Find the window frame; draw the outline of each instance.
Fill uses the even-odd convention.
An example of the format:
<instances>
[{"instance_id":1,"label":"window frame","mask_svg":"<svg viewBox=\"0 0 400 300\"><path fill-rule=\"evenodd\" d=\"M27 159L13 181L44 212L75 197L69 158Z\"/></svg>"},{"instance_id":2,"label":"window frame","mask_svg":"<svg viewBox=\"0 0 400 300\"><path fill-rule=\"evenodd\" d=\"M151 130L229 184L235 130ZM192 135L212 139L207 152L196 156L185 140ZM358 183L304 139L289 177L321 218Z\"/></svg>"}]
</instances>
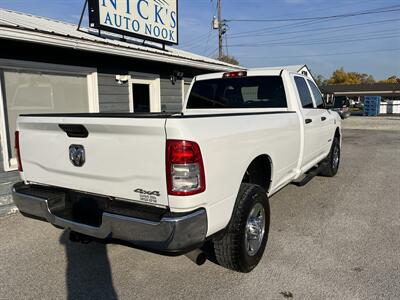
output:
<instances>
[{"instance_id":1,"label":"window frame","mask_svg":"<svg viewBox=\"0 0 400 300\"><path fill-rule=\"evenodd\" d=\"M3 169L5 172L14 171L18 169L16 160L13 156L13 152L10 148L10 140L14 137L14 133L9 132L8 120L6 108L5 82L4 71L8 71L32 73L43 73L51 75L78 76L86 77L88 93L88 104L89 112L92 113L99 112L98 72L96 68L88 68L77 66L62 65L25 61L0 59L0 119L0 140L3 163Z\"/></svg>"}]
</instances>

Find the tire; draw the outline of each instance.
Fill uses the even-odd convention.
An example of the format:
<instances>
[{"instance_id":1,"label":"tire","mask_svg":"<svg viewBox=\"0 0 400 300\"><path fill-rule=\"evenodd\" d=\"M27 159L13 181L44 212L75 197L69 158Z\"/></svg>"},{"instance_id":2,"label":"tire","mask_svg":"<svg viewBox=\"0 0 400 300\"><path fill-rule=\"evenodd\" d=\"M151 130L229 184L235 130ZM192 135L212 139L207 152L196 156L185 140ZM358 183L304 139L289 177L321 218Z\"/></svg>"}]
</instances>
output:
<instances>
[{"instance_id":1,"label":"tire","mask_svg":"<svg viewBox=\"0 0 400 300\"><path fill-rule=\"evenodd\" d=\"M337 174L340 164L340 156L341 152L339 138L335 137L329 154L327 158L321 163L325 165L322 169L319 174L321 176L329 177L333 177Z\"/></svg>"},{"instance_id":2,"label":"tire","mask_svg":"<svg viewBox=\"0 0 400 300\"><path fill-rule=\"evenodd\" d=\"M253 270L259 263L263 255L267 243L270 223L270 211L268 198L264 189L257 185L245 183L242 183L237 198L233 213L230 221L223 236L219 239L213 241L216 259L221 266L238 272L247 273ZM264 218L258 218L257 216L262 215L262 210ZM260 233L260 228L263 233Z\"/></svg>"}]
</instances>

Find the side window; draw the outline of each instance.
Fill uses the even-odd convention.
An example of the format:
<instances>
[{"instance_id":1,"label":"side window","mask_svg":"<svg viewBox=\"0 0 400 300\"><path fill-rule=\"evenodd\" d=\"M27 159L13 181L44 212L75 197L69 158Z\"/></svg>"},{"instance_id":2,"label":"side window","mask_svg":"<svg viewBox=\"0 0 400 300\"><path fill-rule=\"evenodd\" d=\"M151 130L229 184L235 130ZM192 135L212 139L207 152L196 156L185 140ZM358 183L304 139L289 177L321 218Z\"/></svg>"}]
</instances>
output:
<instances>
[{"instance_id":1,"label":"side window","mask_svg":"<svg viewBox=\"0 0 400 300\"><path fill-rule=\"evenodd\" d=\"M312 92L316 102L317 108L324 109L324 101L322 96L321 93L318 88L312 81L308 80L309 86L310 84L311 90Z\"/></svg>"},{"instance_id":2,"label":"side window","mask_svg":"<svg viewBox=\"0 0 400 300\"><path fill-rule=\"evenodd\" d=\"M294 78L300 97L300 98L303 108L314 108L311 94L307 84L304 78L296 76Z\"/></svg>"}]
</instances>

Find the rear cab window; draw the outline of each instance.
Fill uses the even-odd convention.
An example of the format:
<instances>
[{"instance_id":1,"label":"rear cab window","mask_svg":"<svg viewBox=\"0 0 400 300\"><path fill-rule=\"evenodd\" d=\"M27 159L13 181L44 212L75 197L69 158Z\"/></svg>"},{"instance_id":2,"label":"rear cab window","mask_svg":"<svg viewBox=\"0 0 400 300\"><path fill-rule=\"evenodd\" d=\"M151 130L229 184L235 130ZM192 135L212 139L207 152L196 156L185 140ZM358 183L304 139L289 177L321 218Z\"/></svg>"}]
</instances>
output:
<instances>
[{"instance_id":1,"label":"rear cab window","mask_svg":"<svg viewBox=\"0 0 400 300\"><path fill-rule=\"evenodd\" d=\"M245 76L247 77L213 79L196 81L193 85L187 104L187 109L216 109L239 108L287 108L287 101L283 81L280 76Z\"/></svg>"}]
</instances>

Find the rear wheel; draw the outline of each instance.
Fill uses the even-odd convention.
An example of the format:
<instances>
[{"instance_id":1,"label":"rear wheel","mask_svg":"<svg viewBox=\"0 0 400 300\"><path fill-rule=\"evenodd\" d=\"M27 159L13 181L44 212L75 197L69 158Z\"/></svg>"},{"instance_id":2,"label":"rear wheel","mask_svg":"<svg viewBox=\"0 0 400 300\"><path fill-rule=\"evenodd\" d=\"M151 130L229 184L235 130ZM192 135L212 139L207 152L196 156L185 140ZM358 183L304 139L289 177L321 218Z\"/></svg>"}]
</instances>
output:
<instances>
[{"instance_id":1,"label":"rear wheel","mask_svg":"<svg viewBox=\"0 0 400 300\"><path fill-rule=\"evenodd\" d=\"M268 237L270 218L270 212L268 200L265 190L258 185L243 183L240 189L232 217L224 235L220 240L213 240L216 258L219 264L224 267L239 272L248 273L257 266L261 259L265 249Z\"/></svg>"},{"instance_id":2,"label":"rear wheel","mask_svg":"<svg viewBox=\"0 0 400 300\"><path fill-rule=\"evenodd\" d=\"M334 177L337 173L339 168L341 152L339 138L335 136L329 155L322 163L324 166L319 175L329 177Z\"/></svg>"}]
</instances>

